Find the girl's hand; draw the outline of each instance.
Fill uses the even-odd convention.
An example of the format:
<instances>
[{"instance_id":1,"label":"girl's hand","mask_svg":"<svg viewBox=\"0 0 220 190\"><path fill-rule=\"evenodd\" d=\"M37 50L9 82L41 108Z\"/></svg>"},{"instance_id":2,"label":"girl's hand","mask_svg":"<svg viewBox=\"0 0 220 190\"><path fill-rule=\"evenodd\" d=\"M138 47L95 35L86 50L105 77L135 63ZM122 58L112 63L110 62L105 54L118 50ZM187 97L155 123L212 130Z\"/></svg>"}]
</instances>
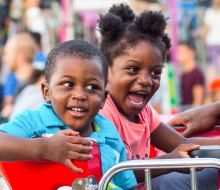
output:
<instances>
[{"instance_id":1,"label":"girl's hand","mask_svg":"<svg viewBox=\"0 0 220 190\"><path fill-rule=\"evenodd\" d=\"M190 158L189 154L188 153L189 151L199 149L200 146L199 145L191 144L182 144L179 146L170 153L168 155L169 158Z\"/></svg>"},{"instance_id":2,"label":"girl's hand","mask_svg":"<svg viewBox=\"0 0 220 190\"><path fill-rule=\"evenodd\" d=\"M172 153L167 154L166 158L190 158L189 154L188 153L189 151L199 149L200 146L199 145L191 144L182 144L179 146L171 152ZM175 171L183 173L188 173L191 171L188 168L186 169L174 169ZM198 170L200 170L199 168Z\"/></svg>"},{"instance_id":3,"label":"girl's hand","mask_svg":"<svg viewBox=\"0 0 220 190\"><path fill-rule=\"evenodd\" d=\"M75 166L72 162L72 160L79 160L84 161L88 160L92 158L92 155L88 153L90 153L92 149L92 141L90 141L84 138L75 135L78 135L78 132L75 132L71 130L63 130L56 134L51 137L47 138L44 139L46 143L45 148L44 154L46 155L42 156L46 159L61 163L62 163L72 170L77 173L82 173L83 171L82 169Z\"/></svg>"}]
</instances>

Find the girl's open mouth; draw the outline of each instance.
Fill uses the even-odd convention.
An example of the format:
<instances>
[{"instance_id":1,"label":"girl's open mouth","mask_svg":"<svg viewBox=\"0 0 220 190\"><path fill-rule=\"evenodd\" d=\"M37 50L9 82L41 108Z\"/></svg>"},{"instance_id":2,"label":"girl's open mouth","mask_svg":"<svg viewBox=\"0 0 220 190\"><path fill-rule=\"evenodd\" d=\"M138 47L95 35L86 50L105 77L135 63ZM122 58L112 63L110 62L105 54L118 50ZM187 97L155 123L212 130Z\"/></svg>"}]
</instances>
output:
<instances>
[{"instance_id":1,"label":"girl's open mouth","mask_svg":"<svg viewBox=\"0 0 220 190\"><path fill-rule=\"evenodd\" d=\"M132 104L136 106L140 106L144 104L147 94L146 96L146 92L140 91L135 91L137 92L132 92L129 94L129 98L131 103Z\"/></svg>"}]
</instances>

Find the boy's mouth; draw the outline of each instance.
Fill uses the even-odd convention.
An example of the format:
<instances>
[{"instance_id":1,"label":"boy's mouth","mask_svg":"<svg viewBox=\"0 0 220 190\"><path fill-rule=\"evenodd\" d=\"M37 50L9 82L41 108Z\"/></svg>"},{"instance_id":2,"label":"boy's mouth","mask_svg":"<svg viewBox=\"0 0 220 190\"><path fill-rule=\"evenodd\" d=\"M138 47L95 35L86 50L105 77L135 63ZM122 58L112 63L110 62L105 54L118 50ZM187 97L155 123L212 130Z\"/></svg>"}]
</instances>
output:
<instances>
[{"instance_id":1,"label":"boy's mouth","mask_svg":"<svg viewBox=\"0 0 220 190\"><path fill-rule=\"evenodd\" d=\"M136 106L140 106L143 105L143 104L145 101L147 94L146 92L140 91L135 91L137 92L132 92L129 94L129 98L131 103Z\"/></svg>"},{"instance_id":2,"label":"boy's mouth","mask_svg":"<svg viewBox=\"0 0 220 190\"><path fill-rule=\"evenodd\" d=\"M77 106L73 106L75 107L68 107L69 113L74 117L76 117L81 118L85 116L88 110L85 108Z\"/></svg>"},{"instance_id":3,"label":"boy's mouth","mask_svg":"<svg viewBox=\"0 0 220 190\"><path fill-rule=\"evenodd\" d=\"M85 112L87 110L82 108L76 107L74 107L70 109L75 112Z\"/></svg>"}]
</instances>

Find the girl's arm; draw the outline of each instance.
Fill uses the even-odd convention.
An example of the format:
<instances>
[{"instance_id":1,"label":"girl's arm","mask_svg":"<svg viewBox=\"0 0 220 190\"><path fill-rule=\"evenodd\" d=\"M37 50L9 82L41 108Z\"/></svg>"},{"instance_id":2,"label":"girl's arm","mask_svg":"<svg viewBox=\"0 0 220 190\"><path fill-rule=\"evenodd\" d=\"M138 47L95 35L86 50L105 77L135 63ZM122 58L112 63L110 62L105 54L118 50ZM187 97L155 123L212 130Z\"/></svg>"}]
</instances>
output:
<instances>
[{"instance_id":1,"label":"girl's arm","mask_svg":"<svg viewBox=\"0 0 220 190\"><path fill-rule=\"evenodd\" d=\"M200 144L201 145L220 145L220 138L206 138L198 137L190 138L186 138L181 135L169 126L163 123L161 123L159 127L151 134L151 144L157 148L167 153L161 156L155 158L167 159L174 158L189 158L188 151L198 149ZM164 169L162 170L152 170L152 177L154 177L167 173L174 171L175 170ZM135 171L135 173L138 182L143 182L144 180L144 171L140 170ZM175 171L177 171L185 173L190 170L180 169L179 169Z\"/></svg>"},{"instance_id":2,"label":"girl's arm","mask_svg":"<svg viewBox=\"0 0 220 190\"><path fill-rule=\"evenodd\" d=\"M195 137L187 138L181 135L169 126L164 123L161 123L159 127L151 134L151 143L156 147L165 152L170 153L177 147L182 144L189 144L206 145L220 145L220 137L215 138Z\"/></svg>"},{"instance_id":3,"label":"girl's arm","mask_svg":"<svg viewBox=\"0 0 220 190\"><path fill-rule=\"evenodd\" d=\"M180 135L173 129L167 125L163 123L162 122L158 128L151 134L151 144L157 148L167 153L169 153L156 157L158 159L182 158L189 158L188 151L196 149L200 148L199 147L199 145L194 145L196 144L189 143L187 139ZM158 170L152 170L151 175L153 176L151 177L156 177L160 175L172 172L175 170L167 169L162 169ZM138 182L143 182L144 180L144 171L140 170L136 170L135 172L135 176L136 176ZM189 171L187 170L181 169L180 172L186 173Z\"/></svg>"}]
</instances>

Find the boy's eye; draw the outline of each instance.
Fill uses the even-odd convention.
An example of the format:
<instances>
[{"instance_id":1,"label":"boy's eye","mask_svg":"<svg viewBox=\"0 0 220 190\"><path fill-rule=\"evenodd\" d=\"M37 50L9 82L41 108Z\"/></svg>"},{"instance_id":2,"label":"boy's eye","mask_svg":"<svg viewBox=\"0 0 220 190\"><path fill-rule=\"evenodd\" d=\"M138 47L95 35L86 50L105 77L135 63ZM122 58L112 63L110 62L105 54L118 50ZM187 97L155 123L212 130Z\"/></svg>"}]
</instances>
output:
<instances>
[{"instance_id":1,"label":"boy's eye","mask_svg":"<svg viewBox=\"0 0 220 190\"><path fill-rule=\"evenodd\" d=\"M73 83L69 82L66 82L62 84L62 86L70 88L73 87Z\"/></svg>"},{"instance_id":2,"label":"boy's eye","mask_svg":"<svg viewBox=\"0 0 220 190\"><path fill-rule=\"evenodd\" d=\"M93 90L98 89L98 86L93 84L90 84L85 87L89 90Z\"/></svg>"}]
</instances>

